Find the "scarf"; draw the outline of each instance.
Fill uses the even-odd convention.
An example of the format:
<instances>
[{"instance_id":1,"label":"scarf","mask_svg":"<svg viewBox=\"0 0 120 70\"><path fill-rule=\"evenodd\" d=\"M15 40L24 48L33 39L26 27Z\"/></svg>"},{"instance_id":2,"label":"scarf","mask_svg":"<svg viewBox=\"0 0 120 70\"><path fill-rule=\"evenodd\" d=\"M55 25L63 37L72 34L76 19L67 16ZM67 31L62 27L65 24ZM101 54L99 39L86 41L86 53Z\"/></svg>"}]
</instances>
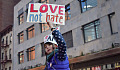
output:
<instances>
[{"instance_id":1,"label":"scarf","mask_svg":"<svg viewBox=\"0 0 120 70\"><path fill-rule=\"evenodd\" d=\"M47 56L47 61L51 61L50 60L54 55L55 57L54 52L55 50L55 55L58 51L58 49L56 49L53 51L48 55Z\"/></svg>"}]
</instances>

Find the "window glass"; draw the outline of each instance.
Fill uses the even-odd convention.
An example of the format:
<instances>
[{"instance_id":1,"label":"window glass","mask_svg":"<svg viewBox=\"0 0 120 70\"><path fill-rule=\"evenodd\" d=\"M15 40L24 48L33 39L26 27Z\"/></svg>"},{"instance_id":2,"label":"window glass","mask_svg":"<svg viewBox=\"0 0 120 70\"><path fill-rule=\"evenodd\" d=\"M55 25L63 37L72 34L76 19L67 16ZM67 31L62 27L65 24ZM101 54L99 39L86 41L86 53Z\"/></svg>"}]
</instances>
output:
<instances>
[{"instance_id":1,"label":"window glass","mask_svg":"<svg viewBox=\"0 0 120 70\"><path fill-rule=\"evenodd\" d=\"M65 6L65 20L69 20L71 17L70 8L70 4L69 4Z\"/></svg>"},{"instance_id":2,"label":"window glass","mask_svg":"<svg viewBox=\"0 0 120 70\"><path fill-rule=\"evenodd\" d=\"M35 36L35 31L34 26L30 26L32 27L28 28L28 39L29 39Z\"/></svg>"},{"instance_id":3,"label":"window glass","mask_svg":"<svg viewBox=\"0 0 120 70\"><path fill-rule=\"evenodd\" d=\"M24 42L24 33L22 32L20 33L19 33L18 37L19 35L19 44Z\"/></svg>"},{"instance_id":4,"label":"window glass","mask_svg":"<svg viewBox=\"0 0 120 70\"><path fill-rule=\"evenodd\" d=\"M85 42L90 42L88 41L94 40L98 38L99 38L103 37L101 35L101 31L100 24L99 20L97 20L95 21L83 26L83 30L84 34Z\"/></svg>"},{"instance_id":5,"label":"window glass","mask_svg":"<svg viewBox=\"0 0 120 70\"><path fill-rule=\"evenodd\" d=\"M89 10L94 7L97 6L97 0L82 0L80 1L81 5L81 12L85 12L85 11Z\"/></svg>"},{"instance_id":6,"label":"window glass","mask_svg":"<svg viewBox=\"0 0 120 70\"><path fill-rule=\"evenodd\" d=\"M73 40L72 31L70 31L65 33L64 32L63 36L66 42L67 46L67 48L73 47Z\"/></svg>"},{"instance_id":7,"label":"window glass","mask_svg":"<svg viewBox=\"0 0 120 70\"><path fill-rule=\"evenodd\" d=\"M27 49L28 61L36 59L35 58L35 47L30 47L32 48Z\"/></svg>"},{"instance_id":8,"label":"window glass","mask_svg":"<svg viewBox=\"0 0 120 70\"><path fill-rule=\"evenodd\" d=\"M24 13L20 14L18 20L19 18L19 25L21 25L24 21L24 14L22 14Z\"/></svg>"},{"instance_id":9,"label":"window glass","mask_svg":"<svg viewBox=\"0 0 120 70\"><path fill-rule=\"evenodd\" d=\"M23 63L24 61L24 52L22 51L23 52L19 52L18 57L19 55L18 59L19 57L19 64Z\"/></svg>"},{"instance_id":10,"label":"window glass","mask_svg":"<svg viewBox=\"0 0 120 70\"><path fill-rule=\"evenodd\" d=\"M41 43L42 52L42 56L45 56L45 52L44 43L45 42Z\"/></svg>"},{"instance_id":11,"label":"window glass","mask_svg":"<svg viewBox=\"0 0 120 70\"><path fill-rule=\"evenodd\" d=\"M47 24L43 23L41 24L42 26L42 32L46 32L45 31L49 30L49 26Z\"/></svg>"}]
</instances>

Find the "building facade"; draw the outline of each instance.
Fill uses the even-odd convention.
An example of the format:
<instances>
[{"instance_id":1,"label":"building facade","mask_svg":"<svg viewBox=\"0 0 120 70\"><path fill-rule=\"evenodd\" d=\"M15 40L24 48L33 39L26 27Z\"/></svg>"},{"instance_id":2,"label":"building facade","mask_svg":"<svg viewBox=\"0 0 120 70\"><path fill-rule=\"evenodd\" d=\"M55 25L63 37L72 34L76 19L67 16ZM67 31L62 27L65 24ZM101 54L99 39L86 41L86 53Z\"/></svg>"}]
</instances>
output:
<instances>
[{"instance_id":1,"label":"building facade","mask_svg":"<svg viewBox=\"0 0 120 70\"><path fill-rule=\"evenodd\" d=\"M13 24L13 19L14 15L13 11L14 13L14 6L21 0L0 0L0 16L1 14L0 19L0 32L4 30L6 30L4 29L8 27L8 26ZM1 67L1 58L0 59L0 65ZM1 52L1 48L0 51ZM0 35L1 35L1 34L0 33ZM0 55L1 57L1 54ZM1 69L2 68L0 68L0 69Z\"/></svg>"},{"instance_id":2,"label":"building facade","mask_svg":"<svg viewBox=\"0 0 120 70\"><path fill-rule=\"evenodd\" d=\"M119 10L120 10L119 5L120 1L119 0L113 1L115 0L65 0L25 0L21 0L14 8L14 27L13 34L14 34L13 38L14 42L13 43L14 49L13 54L14 52L13 59L13 70L22 70L27 69L32 70L36 70L40 69L40 70L44 69L45 61L45 57L43 44L43 38L50 33L50 31L49 27L45 24L41 24L27 23L26 21L28 10L28 4L31 3L47 3L54 4L65 5L65 15L66 23L65 25L60 27L61 28L60 30L67 44L67 54L69 58L70 66L71 70L95 70L99 69L103 70L110 69L115 69L119 68L120 64L120 38L120 30L119 15L120 17Z\"/></svg>"},{"instance_id":3,"label":"building facade","mask_svg":"<svg viewBox=\"0 0 120 70\"><path fill-rule=\"evenodd\" d=\"M9 26L2 31L1 32L1 70L12 70L12 52L13 54L12 50L13 52L12 48L13 50L12 38L13 33L12 32L12 25Z\"/></svg>"}]
</instances>

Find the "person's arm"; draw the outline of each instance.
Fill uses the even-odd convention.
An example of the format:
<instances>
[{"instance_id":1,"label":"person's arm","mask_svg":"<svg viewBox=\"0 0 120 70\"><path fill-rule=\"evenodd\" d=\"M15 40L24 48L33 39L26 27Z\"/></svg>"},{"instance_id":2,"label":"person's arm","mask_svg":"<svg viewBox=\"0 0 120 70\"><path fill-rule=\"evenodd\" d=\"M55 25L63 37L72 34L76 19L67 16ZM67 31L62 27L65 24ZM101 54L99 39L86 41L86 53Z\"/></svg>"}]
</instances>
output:
<instances>
[{"instance_id":1,"label":"person's arm","mask_svg":"<svg viewBox=\"0 0 120 70\"><path fill-rule=\"evenodd\" d=\"M58 45L58 51L57 58L62 61L64 61L65 60L67 55L66 52L66 46L67 48L66 43L63 37L59 31L60 30L52 29L52 34ZM54 28L52 23L50 22L46 23L48 24L50 28Z\"/></svg>"},{"instance_id":2,"label":"person's arm","mask_svg":"<svg viewBox=\"0 0 120 70\"><path fill-rule=\"evenodd\" d=\"M54 30L52 33L52 34L58 45L58 51L57 58L62 61L64 61L65 60L67 55L66 54L66 43L63 37L59 31L58 30Z\"/></svg>"}]
</instances>

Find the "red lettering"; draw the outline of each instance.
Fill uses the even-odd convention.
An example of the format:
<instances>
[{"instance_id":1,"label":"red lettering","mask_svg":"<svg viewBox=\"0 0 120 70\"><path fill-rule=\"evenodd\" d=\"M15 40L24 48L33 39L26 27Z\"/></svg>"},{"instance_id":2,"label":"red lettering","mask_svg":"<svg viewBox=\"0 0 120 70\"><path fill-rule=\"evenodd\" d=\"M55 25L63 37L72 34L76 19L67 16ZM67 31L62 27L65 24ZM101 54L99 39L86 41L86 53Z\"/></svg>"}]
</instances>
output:
<instances>
[{"instance_id":1,"label":"red lettering","mask_svg":"<svg viewBox=\"0 0 120 70\"><path fill-rule=\"evenodd\" d=\"M51 4L50 6L49 4L51 12L54 13L55 13L56 10L58 6L55 6L54 11Z\"/></svg>"},{"instance_id":2,"label":"red lettering","mask_svg":"<svg viewBox=\"0 0 120 70\"><path fill-rule=\"evenodd\" d=\"M58 18L58 13L55 17L56 17L56 23Z\"/></svg>"},{"instance_id":3,"label":"red lettering","mask_svg":"<svg viewBox=\"0 0 120 70\"><path fill-rule=\"evenodd\" d=\"M31 7L30 12L38 12L38 10L34 10L34 4L31 4Z\"/></svg>"},{"instance_id":4,"label":"red lettering","mask_svg":"<svg viewBox=\"0 0 120 70\"><path fill-rule=\"evenodd\" d=\"M48 5L44 4L40 6L40 12L43 13L47 12L48 10ZM43 7L45 7L45 10L43 10Z\"/></svg>"},{"instance_id":5,"label":"red lettering","mask_svg":"<svg viewBox=\"0 0 120 70\"><path fill-rule=\"evenodd\" d=\"M53 22L54 20L54 15L50 15L52 16L51 19Z\"/></svg>"},{"instance_id":6,"label":"red lettering","mask_svg":"<svg viewBox=\"0 0 120 70\"><path fill-rule=\"evenodd\" d=\"M50 14L49 16L47 12L46 14L46 22L47 22L49 18L50 21Z\"/></svg>"},{"instance_id":7,"label":"red lettering","mask_svg":"<svg viewBox=\"0 0 120 70\"><path fill-rule=\"evenodd\" d=\"M62 8L66 8L63 6L59 6L59 14L62 15L64 14L60 12L62 12L64 11L60 9Z\"/></svg>"},{"instance_id":8,"label":"red lettering","mask_svg":"<svg viewBox=\"0 0 120 70\"><path fill-rule=\"evenodd\" d=\"M62 25L63 22L61 22L61 18L62 20L63 18L64 17L60 16L59 21Z\"/></svg>"},{"instance_id":9,"label":"red lettering","mask_svg":"<svg viewBox=\"0 0 120 70\"><path fill-rule=\"evenodd\" d=\"M47 36L44 38L47 39L49 37Z\"/></svg>"}]
</instances>

